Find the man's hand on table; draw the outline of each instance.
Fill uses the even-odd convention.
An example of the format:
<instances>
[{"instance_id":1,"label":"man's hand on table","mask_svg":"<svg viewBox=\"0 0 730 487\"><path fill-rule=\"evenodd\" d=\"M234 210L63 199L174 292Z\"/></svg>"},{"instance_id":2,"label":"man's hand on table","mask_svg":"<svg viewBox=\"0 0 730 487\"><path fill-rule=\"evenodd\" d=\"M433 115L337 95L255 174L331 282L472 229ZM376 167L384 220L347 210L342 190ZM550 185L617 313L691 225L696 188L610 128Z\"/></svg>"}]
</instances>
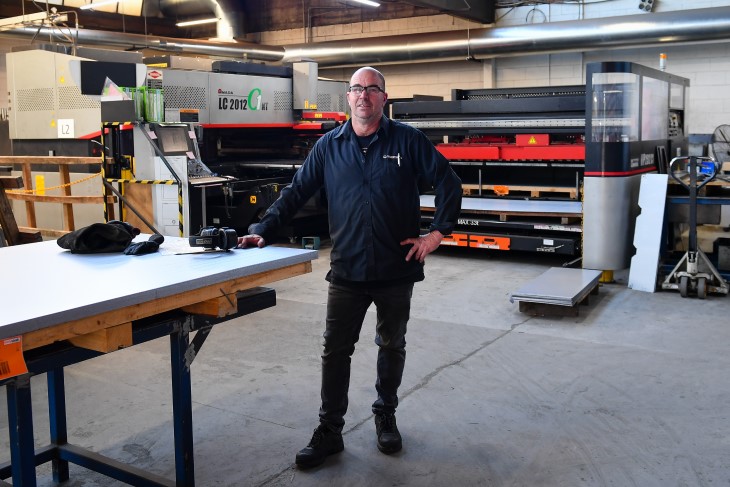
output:
<instances>
[{"instance_id":1,"label":"man's hand on table","mask_svg":"<svg viewBox=\"0 0 730 487\"><path fill-rule=\"evenodd\" d=\"M255 234L243 235L245 236L238 237L238 241L237 248L244 248L258 246L256 247L262 248L266 245L265 240L259 235Z\"/></svg>"}]
</instances>

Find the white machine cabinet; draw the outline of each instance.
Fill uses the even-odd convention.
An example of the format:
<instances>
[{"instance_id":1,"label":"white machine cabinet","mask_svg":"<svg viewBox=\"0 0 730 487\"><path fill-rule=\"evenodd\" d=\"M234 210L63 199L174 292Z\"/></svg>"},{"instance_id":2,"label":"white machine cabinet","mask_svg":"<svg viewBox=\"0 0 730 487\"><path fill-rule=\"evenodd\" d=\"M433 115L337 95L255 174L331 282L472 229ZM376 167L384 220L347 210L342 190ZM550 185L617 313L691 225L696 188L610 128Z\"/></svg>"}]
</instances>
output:
<instances>
[{"instance_id":1,"label":"white machine cabinet","mask_svg":"<svg viewBox=\"0 0 730 487\"><path fill-rule=\"evenodd\" d=\"M134 128L135 163L134 173L137 180L152 180L152 202L153 224L163 235L174 236L187 236L191 235L189 209L188 186L188 158L194 157L192 151L184 151L180 141L175 148L175 138L186 137L190 129L182 124L156 124L153 129L150 124L143 124ZM152 144L142 131L146 131L155 144L159 147L168 163L175 173L175 176L156 152ZM180 180L179 185L168 182ZM181 197L179 190L181 186L183 190ZM191 153L180 155L179 152L187 152ZM182 218L182 234L180 226Z\"/></svg>"},{"instance_id":2,"label":"white machine cabinet","mask_svg":"<svg viewBox=\"0 0 730 487\"><path fill-rule=\"evenodd\" d=\"M159 184L154 186L152 194L155 211L155 226L165 235L180 236L180 217L183 216L183 235L188 237L190 221L184 217L188 215L187 207L188 203L186 195L187 191L183 191L182 214L178 199L178 184ZM187 184L187 160L185 156L168 156L167 160L183 184L183 189ZM160 157L154 157L155 180L175 180L175 178Z\"/></svg>"}]
</instances>

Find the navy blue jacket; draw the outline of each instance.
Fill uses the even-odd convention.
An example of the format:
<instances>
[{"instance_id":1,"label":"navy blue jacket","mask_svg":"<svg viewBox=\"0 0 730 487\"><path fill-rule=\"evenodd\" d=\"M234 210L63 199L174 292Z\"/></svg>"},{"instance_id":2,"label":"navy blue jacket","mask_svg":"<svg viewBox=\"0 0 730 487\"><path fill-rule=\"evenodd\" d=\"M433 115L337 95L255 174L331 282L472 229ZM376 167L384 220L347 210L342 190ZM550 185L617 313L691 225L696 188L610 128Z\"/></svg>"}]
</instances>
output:
<instances>
[{"instance_id":1,"label":"navy blue jacket","mask_svg":"<svg viewBox=\"0 0 730 487\"><path fill-rule=\"evenodd\" d=\"M267 211L260 223L249 226L249 232L260 235L267 241L273 240L279 227L286 224L295 214L320 188L324 188L328 203L329 226L332 243L330 280L352 283L416 282L424 279L423 265L414 258L406 262L405 257L411 245L400 246L403 239L420 236L419 182L435 189L436 214L429 230L438 230L445 235L451 234L459 215L462 191L460 180L446 160L423 133L414 128L383 116L379 129L370 144L366 154L362 152L350 121L321 137L295 175L291 184L282 190L279 198Z\"/></svg>"}]
</instances>

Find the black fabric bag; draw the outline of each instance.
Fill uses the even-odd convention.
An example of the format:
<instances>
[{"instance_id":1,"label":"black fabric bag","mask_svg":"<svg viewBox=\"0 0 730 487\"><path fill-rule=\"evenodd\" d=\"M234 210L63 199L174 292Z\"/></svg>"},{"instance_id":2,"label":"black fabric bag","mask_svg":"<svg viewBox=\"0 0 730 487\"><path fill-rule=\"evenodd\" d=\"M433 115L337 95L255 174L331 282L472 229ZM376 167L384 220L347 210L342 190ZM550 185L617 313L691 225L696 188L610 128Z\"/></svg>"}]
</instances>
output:
<instances>
[{"instance_id":1,"label":"black fabric bag","mask_svg":"<svg viewBox=\"0 0 730 487\"><path fill-rule=\"evenodd\" d=\"M125 255L143 255L155 252L159 249L159 247L164 241L164 237L159 234L152 234L147 241L144 241L130 244L124 251Z\"/></svg>"},{"instance_id":2,"label":"black fabric bag","mask_svg":"<svg viewBox=\"0 0 730 487\"><path fill-rule=\"evenodd\" d=\"M62 236L57 241L59 246L72 252L81 254L122 252L130 244L134 237L140 233L138 229L127 223L113 220L108 223L95 223Z\"/></svg>"}]
</instances>

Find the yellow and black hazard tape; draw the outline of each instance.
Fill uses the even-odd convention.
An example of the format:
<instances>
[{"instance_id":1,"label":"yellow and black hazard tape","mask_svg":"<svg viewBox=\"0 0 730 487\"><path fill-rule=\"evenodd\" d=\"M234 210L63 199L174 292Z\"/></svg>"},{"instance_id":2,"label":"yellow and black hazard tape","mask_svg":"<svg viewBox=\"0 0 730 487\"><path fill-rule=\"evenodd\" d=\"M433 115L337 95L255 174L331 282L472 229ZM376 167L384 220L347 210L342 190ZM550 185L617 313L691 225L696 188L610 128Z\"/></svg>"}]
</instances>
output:
<instances>
[{"instance_id":1,"label":"yellow and black hazard tape","mask_svg":"<svg viewBox=\"0 0 730 487\"><path fill-rule=\"evenodd\" d=\"M178 208L179 236L182 237L184 236L184 225L183 202L183 198L182 185L178 185Z\"/></svg>"},{"instance_id":2,"label":"yellow and black hazard tape","mask_svg":"<svg viewBox=\"0 0 730 487\"><path fill-rule=\"evenodd\" d=\"M174 180L146 180L126 179L122 179L106 178L106 181L111 182L127 183L144 184L156 184L173 185L178 183Z\"/></svg>"}]
</instances>

